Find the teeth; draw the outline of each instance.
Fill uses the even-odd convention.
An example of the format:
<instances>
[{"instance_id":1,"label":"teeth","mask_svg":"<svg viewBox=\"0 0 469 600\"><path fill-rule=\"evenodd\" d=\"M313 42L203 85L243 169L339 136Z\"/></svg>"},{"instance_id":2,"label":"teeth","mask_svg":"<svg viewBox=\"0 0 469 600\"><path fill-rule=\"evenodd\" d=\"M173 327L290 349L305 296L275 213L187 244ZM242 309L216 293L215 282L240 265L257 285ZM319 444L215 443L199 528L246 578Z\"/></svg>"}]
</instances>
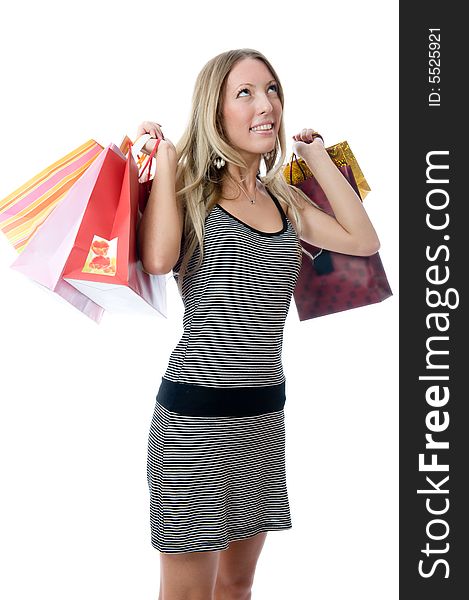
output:
<instances>
[{"instance_id":1,"label":"teeth","mask_svg":"<svg viewBox=\"0 0 469 600\"><path fill-rule=\"evenodd\" d=\"M250 129L254 131L261 130L268 130L272 129L273 126L270 124L268 125L264 125L252 128Z\"/></svg>"}]
</instances>

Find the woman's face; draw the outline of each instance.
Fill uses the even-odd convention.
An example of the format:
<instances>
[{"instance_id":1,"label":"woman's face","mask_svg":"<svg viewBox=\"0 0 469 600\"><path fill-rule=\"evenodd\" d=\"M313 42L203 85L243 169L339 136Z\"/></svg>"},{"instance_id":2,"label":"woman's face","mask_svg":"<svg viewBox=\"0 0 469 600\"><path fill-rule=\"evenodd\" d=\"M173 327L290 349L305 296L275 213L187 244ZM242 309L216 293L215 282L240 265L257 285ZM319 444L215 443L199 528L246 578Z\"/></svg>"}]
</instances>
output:
<instances>
[{"instance_id":1,"label":"woman's face","mask_svg":"<svg viewBox=\"0 0 469 600\"><path fill-rule=\"evenodd\" d=\"M270 151L274 148L282 114L282 107L278 91L278 86L267 66L260 59L246 58L237 62L232 69L227 79L223 99L223 119L224 127L229 139L235 148L244 153L254 154L258 155ZM251 128L263 122L273 123L272 130L256 132Z\"/></svg>"}]
</instances>

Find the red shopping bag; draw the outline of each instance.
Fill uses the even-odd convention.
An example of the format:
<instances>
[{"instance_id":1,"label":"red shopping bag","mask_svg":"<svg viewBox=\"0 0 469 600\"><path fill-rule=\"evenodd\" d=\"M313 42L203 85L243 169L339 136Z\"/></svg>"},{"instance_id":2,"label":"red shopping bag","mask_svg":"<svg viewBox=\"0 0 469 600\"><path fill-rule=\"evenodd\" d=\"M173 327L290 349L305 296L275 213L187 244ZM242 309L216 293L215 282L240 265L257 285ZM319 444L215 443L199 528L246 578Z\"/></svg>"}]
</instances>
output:
<instances>
[{"instance_id":1,"label":"red shopping bag","mask_svg":"<svg viewBox=\"0 0 469 600\"><path fill-rule=\"evenodd\" d=\"M369 256L355 256L317 248L302 240L301 244L310 256L303 254L302 264L294 291L294 298L300 321L318 317L383 301L392 294L379 253ZM324 192L314 176L305 172L304 178L291 183L300 189L323 210L333 216L333 210ZM362 198L351 165L342 163L336 166L354 189L358 196ZM285 169L284 173L288 181L287 173L291 173L291 169Z\"/></svg>"},{"instance_id":2,"label":"red shopping bag","mask_svg":"<svg viewBox=\"0 0 469 600\"><path fill-rule=\"evenodd\" d=\"M62 272L63 279L75 287L105 309L118 312L140 312L154 314L155 310L166 318L166 275L152 275L145 272L137 255L136 233L137 227L139 195L139 174L137 165L130 147L125 156L117 146L111 144L105 150L106 156L85 212L72 249Z\"/></svg>"}]
</instances>

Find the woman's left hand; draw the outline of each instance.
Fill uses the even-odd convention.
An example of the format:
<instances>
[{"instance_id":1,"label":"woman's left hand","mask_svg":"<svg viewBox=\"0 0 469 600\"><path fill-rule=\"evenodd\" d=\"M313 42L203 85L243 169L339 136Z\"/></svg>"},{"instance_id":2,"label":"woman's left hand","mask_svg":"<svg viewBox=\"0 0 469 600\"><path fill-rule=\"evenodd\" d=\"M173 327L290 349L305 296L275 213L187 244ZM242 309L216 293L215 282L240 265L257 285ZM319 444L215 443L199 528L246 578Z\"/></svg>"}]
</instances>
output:
<instances>
[{"instance_id":1,"label":"woman's left hand","mask_svg":"<svg viewBox=\"0 0 469 600\"><path fill-rule=\"evenodd\" d=\"M315 151L320 145L324 149L324 143L320 137L314 137L314 133L315 134L319 133L313 129L308 129L304 128L297 134L292 137L296 141L293 145L293 152L304 160L306 160L309 153L314 146Z\"/></svg>"}]
</instances>

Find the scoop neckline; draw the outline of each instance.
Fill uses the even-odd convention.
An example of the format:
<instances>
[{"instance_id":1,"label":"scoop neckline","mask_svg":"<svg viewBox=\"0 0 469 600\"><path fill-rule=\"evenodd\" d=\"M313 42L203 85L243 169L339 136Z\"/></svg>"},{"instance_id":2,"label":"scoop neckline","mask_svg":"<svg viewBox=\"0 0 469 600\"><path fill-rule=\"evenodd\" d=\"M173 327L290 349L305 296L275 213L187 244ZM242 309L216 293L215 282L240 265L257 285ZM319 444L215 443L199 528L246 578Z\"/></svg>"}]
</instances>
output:
<instances>
[{"instance_id":1,"label":"scoop neckline","mask_svg":"<svg viewBox=\"0 0 469 600\"><path fill-rule=\"evenodd\" d=\"M268 188L265 188L273 200L278 209L282 219L283 226L281 230L274 232L267 232L259 230L245 222L240 219L228 211L218 203L214 204L226 214L247 228L263 236L277 236L283 233L287 230L288 226L286 216L276 197L272 194Z\"/></svg>"}]
</instances>

